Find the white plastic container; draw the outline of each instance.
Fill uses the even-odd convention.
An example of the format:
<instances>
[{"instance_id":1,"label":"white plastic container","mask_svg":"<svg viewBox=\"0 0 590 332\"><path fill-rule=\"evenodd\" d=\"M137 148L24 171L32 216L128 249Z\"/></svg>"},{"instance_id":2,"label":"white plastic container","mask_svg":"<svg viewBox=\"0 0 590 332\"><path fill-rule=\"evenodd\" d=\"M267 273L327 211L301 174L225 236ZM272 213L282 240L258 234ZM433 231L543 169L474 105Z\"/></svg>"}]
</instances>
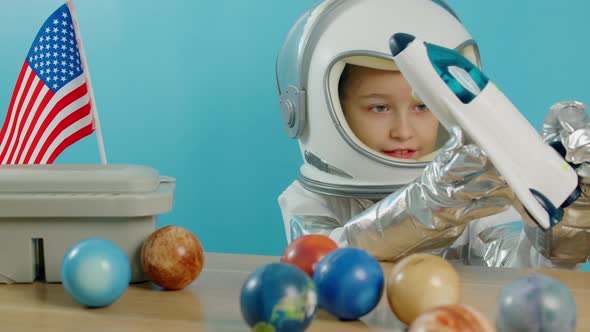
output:
<instances>
[{"instance_id":1,"label":"white plastic container","mask_svg":"<svg viewBox=\"0 0 590 332\"><path fill-rule=\"evenodd\" d=\"M77 242L87 238L98 237L114 241L129 256L131 264L131 282L146 281L140 262L140 252L143 241L156 229L156 216L170 211L173 205L174 179L160 176L155 169L136 165L1 165L0 170L0 283L29 283L39 279L49 282L61 282L61 264L65 253Z\"/></svg>"}]
</instances>

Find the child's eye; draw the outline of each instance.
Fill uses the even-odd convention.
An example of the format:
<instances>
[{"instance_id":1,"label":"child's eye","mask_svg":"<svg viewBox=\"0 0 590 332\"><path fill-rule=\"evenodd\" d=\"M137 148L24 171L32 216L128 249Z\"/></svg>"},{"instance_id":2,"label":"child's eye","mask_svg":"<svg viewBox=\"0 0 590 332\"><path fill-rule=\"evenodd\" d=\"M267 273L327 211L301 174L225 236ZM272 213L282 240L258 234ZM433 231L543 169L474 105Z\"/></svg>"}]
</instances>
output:
<instances>
[{"instance_id":1,"label":"child's eye","mask_svg":"<svg viewBox=\"0 0 590 332\"><path fill-rule=\"evenodd\" d=\"M388 111L390 109L385 105L377 105L370 107L369 110L376 113L383 113Z\"/></svg>"},{"instance_id":2,"label":"child's eye","mask_svg":"<svg viewBox=\"0 0 590 332\"><path fill-rule=\"evenodd\" d=\"M419 112L429 111L427 110L429 110L427 106L424 104L419 104L415 106L415 110Z\"/></svg>"}]
</instances>

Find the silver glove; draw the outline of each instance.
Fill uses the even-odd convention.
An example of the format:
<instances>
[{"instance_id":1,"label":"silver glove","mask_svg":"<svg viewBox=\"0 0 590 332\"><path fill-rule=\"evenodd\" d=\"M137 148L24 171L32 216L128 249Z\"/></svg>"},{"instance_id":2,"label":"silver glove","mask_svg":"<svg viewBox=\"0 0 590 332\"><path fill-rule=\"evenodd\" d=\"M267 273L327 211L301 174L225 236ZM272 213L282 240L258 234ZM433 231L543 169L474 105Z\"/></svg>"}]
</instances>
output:
<instances>
[{"instance_id":1,"label":"silver glove","mask_svg":"<svg viewBox=\"0 0 590 332\"><path fill-rule=\"evenodd\" d=\"M364 249L380 260L395 260L415 252L430 251L447 247L455 241L462 233L469 221L498 213L508 208L513 198L512 192L498 174L481 150L476 145L465 145L462 131L456 127L449 130L451 138L427 167L420 178L386 197L349 221L344 227L344 231L350 245Z\"/></svg>"},{"instance_id":2,"label":"silver glove","mask_svg":"<svg viewBox=\"0 0 590 332\"><path fill-rule=\"evenodd\" d=\"M522 214L526 222L524 226L525 233L537 251L557 264L576 264L586 262L590 255L590 163L590 119L586 113L587 105L577 101L563 101L555 104L550 108L542 128L541 133L545 142L560 145L561 142L565 159L575 167L579 177L579 182L582 193L578 199L564 209L564 215L561 222L546 232L539 229L530 219L526 213Z\"/></svg>"}]
</instances>

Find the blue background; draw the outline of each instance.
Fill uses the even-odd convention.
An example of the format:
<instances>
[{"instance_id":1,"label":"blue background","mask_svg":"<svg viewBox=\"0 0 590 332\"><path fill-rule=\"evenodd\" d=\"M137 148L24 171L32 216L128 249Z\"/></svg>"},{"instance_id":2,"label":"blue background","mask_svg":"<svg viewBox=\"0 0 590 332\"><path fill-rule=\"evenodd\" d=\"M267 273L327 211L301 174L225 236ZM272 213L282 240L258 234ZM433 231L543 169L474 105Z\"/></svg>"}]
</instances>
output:
<instances>
[{"instance_id":1,"label":"blue background","mask_svg":"<svg viewBox=\"0 0 590 332\"><path fill-rule=\"evenodd\" d=\"M281 191L293 181L301 161L297 144L285 136L278 110L274 71L275 59L281 43L293 21L311 4L312 0L228 0L204 1L76 0L75 4L91 76L109 163L148 165L178 180L173 211L160 217L159 225L174 224L189 228L201 239L206 250L212 252L263 254L279 255L286 244L281 215L276 200ZM558 100L575 99L590 102L587 80L590 70L586 61L590 48L586 13L590 12L590 3L583 0L554 1L524 0L469 1L449 0L451 5L479 44L485 72L503 91L532 123L538 129L548 107ZM57 0L0 1L1 60L0 65L0 120L4 117L18 73L37 30L52 11L63 3ZM96 138L92 135L73 145L58 158L57 163L100 163Z\"/></svg>"}]
</instances>

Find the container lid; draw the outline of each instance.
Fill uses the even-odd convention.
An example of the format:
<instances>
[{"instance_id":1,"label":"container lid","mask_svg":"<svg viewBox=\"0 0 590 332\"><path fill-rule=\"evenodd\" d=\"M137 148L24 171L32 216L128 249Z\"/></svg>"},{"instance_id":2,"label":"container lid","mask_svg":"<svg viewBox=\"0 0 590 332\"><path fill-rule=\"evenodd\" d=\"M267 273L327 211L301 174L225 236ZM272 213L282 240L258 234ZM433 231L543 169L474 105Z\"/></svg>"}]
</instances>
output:
<instances>
[{"instance_id":1,"label":"container lid","mask_svg":"<svg viewBox=\"0 0 590 332\"><path fill-rule=\"evenodd\" d=\"M0 165L0 193L137 193L156 191L160 183L158 171L149 167L138 165L120 165L110 164L106 165L76 164L54 164L50 165Z\"/></svg>"}]
</instances>

